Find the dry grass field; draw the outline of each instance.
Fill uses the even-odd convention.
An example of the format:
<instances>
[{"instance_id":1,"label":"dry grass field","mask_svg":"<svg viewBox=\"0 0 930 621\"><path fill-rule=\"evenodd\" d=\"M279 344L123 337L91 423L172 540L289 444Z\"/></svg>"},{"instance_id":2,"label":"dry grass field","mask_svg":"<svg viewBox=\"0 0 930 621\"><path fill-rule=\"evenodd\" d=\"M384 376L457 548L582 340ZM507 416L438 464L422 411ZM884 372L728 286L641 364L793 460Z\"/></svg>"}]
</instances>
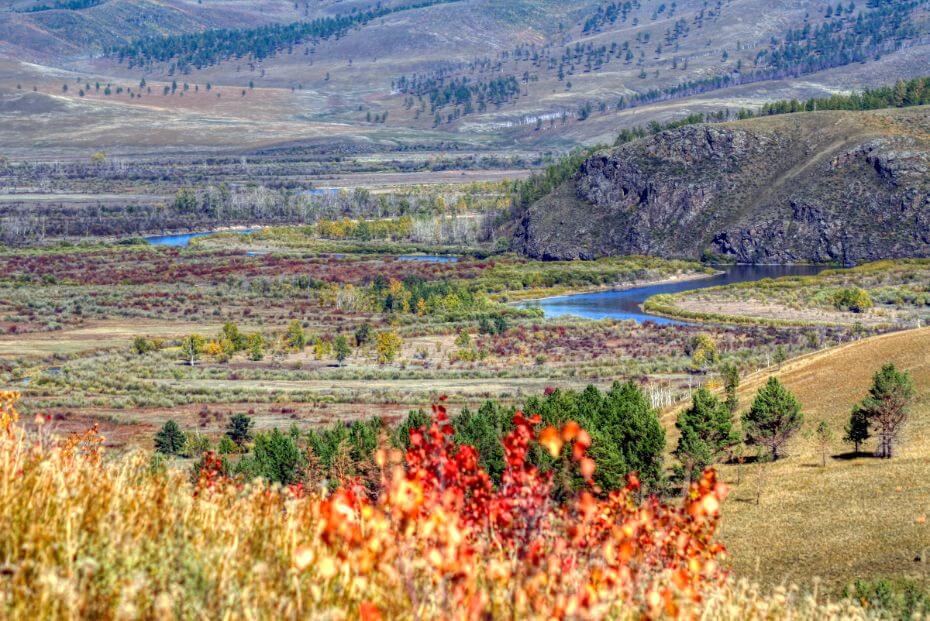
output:
<instances>
[{"instance_id":1,"label":"dry grass field","mask_svg":"<svg viewBox=\"0 0 930 621\"><path fill-rule=\"evenodd\" d=\"M167 322L148 320L125 320L121 321L104 321L92 322L82 327L52 332L0 336L0 358L25 357L42 357L56 355L71 355L118 347L125 348L129 346L134 338L141 336L149 338L163 338L180 337L199 330L208 333L214 333L222 327L221 323L210 324L183 322Z\"/></svg>"},{"instance_id":2,"label":"dry grass field","mask_svg":"<svg viewBox=\"0 0 930 621\"><path fill-rule=\"evenodd\" d=\"M768 465L760 483L760 465L722 466L723 477L734 488L724 507L723 535L737 573L766 583L797 582L816 576L835 589L858 578L911 577L922 582L930 579L930 485L930 328L883 335L796 359L773 372L797 396L803 407L806 428L789 444L789 457ZM865 395L875 372L888 361L911 374L919 390L898 454L890 462L869 456L853 457L851 447L840 442L851 407ZM825 468L817 449L803 435L826 420L836 436ZM770 373L759 373L745 380L740 389L743 409Z\"/></svg>"}]
</instances>

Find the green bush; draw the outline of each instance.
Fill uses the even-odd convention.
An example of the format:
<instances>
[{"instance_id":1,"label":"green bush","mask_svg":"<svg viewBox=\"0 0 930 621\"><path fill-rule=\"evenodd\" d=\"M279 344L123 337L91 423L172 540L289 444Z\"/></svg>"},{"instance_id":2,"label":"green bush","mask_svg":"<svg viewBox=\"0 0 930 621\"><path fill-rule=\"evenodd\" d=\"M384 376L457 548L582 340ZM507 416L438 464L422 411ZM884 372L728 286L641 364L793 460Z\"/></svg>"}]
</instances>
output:
<instances>
[{"instance_id":1,"label":"green bush","mask_svg":"<svg viewBox=\"0 0 930 621\"><path fill-rule=\"evenodd\" d=\"M583 392L555 390L543 398L534 397L527 400L524 409L528 414L539 414L546 425L560 426L573 419L592 436L592 444L588 452L597 464L594 479L605 490L617 489L625 485L626 474L636 472L645 487L655 489L662 482L663 456L665 445L665 431L661 424L657 413L642 390L633 382L617 383L608 391L603 393L593 386L589 386Z\"/></svg>"},{"instance_id":2,"label":"green bush","mask_svg":"<svg viewBox=\"0 0 930 621\"><path fill-rule=\"evenodd\" d=\"M271 432L263 433L256 435L252 454L243 458L237 465L236 472L249 478L260 477L272 482L288 485L297 483L302 477L305 464L305 459L294 439L275 428Z\"/></svg>"},{"instance_id":3,"label":"green bush","mask_svg":"<svg viewBox=\"0 0 930 621\"><path fill-rule=\"evenodd\" d=\"M833 304L839 310L847 311L857 313L864 312L869 309L874 305L869 293L863 289L856 287L840 289L833 294Z\"/></svg>"}]
</instances>

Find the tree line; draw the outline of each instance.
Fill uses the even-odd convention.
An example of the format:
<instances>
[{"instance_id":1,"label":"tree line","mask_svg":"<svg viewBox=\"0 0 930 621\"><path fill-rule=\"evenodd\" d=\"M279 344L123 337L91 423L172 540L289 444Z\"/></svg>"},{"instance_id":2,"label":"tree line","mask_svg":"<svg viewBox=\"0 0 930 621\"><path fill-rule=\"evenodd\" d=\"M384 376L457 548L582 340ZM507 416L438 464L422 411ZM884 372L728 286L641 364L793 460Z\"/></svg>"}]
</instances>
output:
<instances>
[{"instance_id":1,"label":"tree line","mask_svg":"<svg viewBox=\"0 0 930 621\"><path fill-rule=\"evenodd\" d=\"M703 387L694 393L691 405L679 413L675 424L679 434L669 480L665 466L666 431L642 387L634 382L616 382L604 392L591 385L582 391L547 389L544 395L528 397L520 410L539 416L541 426L560 427L573 421L590 436L589 456L597 462L594 481L604 493L624 487L628 474L635 472L647 492L664 492L698 479L704 469L717 463L744 459L741 447L758 448L757 460L763 462L783 458L787 442L801 429L804 419L800 402L777 378L771 377L757 392L748 409L737 420L739 375L734 365L723 365L724 400ZM418 409L392 428L381 418L334 424L303 432L294 427L286 433L277 429L252 435L253 419L240 413L231 417L217 447L226 472L250 478L261 477L284 484L334 485L353 477L362 480L378 470L373 463L379 447L408 448L412 431L429 426L431 415ZM890 459L900 439L915 392L911 376L887 363L874 377L868 396L855 406L843 439L859 448L874 433L878 438L876 456ZM456 444L475 447L479 464L498 485L507 463L503 439L513 428L517 406L488 401L474 411L466 407L450 419ZM542 471L554 473L553 496L566 498L585 483L573 468L570 444L553 453L542 441L530 447L529 460ZM155 436L155 449L163 454L196 457L212 449L212 444L198 434L185 433L171 420ZM822 449L824 466L833 436L828 424L822 421L811 435ZM202 459L193 466L196 479Z\"/></svg>"},{"instance_id":2,"label":"tree line","mask_svg":"<svg viewBox=\"0 0 930 621\"><path fill-rule=\"evenodd\" d=\"M101 4L106 0L56 0L50 4L43 4L17 9L17 12L40 12L54 10L78 10L90 8Z\"/></svg>"},{"instance_id":3,"label":"tree line","mask_svg":"<svg viewBox=\"0 0 930 621\"><path fill-rule=\"evenodd\" d=\"M788 100L781 100L765 104L757 111L742 109L737 113L737 118L741 119L809 111L826 110L843 110L856 111L871 110L895 107L906 107L930 104L930 77L919 77L908 80L900 80L893 85L868 89L846 95L837 94L822 98L812 98L802 101L796 99Z\"/></svg>"},{"instance_id":4,"label":"tree line","mask_svg":"<svg viewBox=\"0 0 930 621\"><path fill-rule=\"evenodd\" d=\"M297 22L286 24L270 24L248 29L213 29L200 32L158 37L145 37L125 45L110 47L105 51L105 55L127 63L130 68L149 65L153 63L174 61L182 73L192 68L201 69L232 58L246 58L260 60L274 56L284 50L292 51L293 46L308 41L315 41L341 37L352 29L366 24L376 19L395 13L429 7L434 5L457 2L461 0L422 0L416 3L392 7L378 5L370 9L354 11L346 15L319 18L308 22Z\"/></svg>"}]
</instances>

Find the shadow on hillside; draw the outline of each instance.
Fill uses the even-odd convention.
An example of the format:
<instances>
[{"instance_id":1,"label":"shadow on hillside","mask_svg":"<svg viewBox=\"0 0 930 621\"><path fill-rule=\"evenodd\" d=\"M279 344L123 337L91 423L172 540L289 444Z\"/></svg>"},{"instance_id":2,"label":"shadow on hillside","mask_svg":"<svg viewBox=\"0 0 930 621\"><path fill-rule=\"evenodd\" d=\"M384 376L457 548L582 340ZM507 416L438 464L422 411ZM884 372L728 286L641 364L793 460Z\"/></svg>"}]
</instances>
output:
<instances>
[{"instance_id":1,"label":"shadow on hillside","mask_svg":"<svg viewBox=\"0 0 930 621\"><path fill-rule=\"evenodd\" d=\"M760 462L760 457L757 455L748 455L750 456L744 456L741 461L743 465L750 465L755 464ZM722 462L727 465L737 465L740 463L740 459L734 457ZM769 463L773 463L770 458L770 456L766 456L766 460ZM781 457L778 461L782 461L785 457Z\"/></svg>"},{"instance_id":2,"label":"shadow on hillside","mask_svg":"<svg viewBox=\"0 0 930 621\"><path fill-rule=\"evenodd\" d=\"M864 459L879 459L874 453L864 452L859 452L851 451L845 453L837 454L832 456L833 459L848 461L859 458Z\"/></svg>"}]
</instances>

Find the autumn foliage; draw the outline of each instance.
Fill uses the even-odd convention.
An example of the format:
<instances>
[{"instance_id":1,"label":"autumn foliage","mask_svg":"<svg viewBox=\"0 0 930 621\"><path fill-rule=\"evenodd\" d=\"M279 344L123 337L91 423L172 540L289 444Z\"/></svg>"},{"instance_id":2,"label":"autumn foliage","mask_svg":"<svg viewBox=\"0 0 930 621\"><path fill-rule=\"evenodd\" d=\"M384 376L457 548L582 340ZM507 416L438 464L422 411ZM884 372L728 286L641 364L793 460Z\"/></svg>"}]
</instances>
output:
<instances>
[{"instance_id":1,"label":"autumn foliage","mask_svg":"<svg viewBox=\"0 0 930 621\"><path fill-rule=\"evenodd\" d=\"M704 473L680 502L669 506L654 498L642 499L635 475L624 489L603 495L590 480L596 466L587 456L589 435L575 424L539 430L538 418L517 413L512 432L505 438L506 470L497 487L479 466L475 449L454 444L445 408L436 405L430 427L413 431L406 454L386 448L377 453L379 485L373 493L370 481L349 480L328 496L300 486L281 488L224 477L220 460L206 459L198 483L187 485L184 475L152 467L148 454L103 459L97 432L60 441L40 431L27 434L17 422L11 393L0 393L0 527L0 555L5 561L0 587L0 616L212 618L404 618L457 619L512 618L696 617L712 603L727 583L723 548L715 537L720 503L726 492L711 470ZM552 500L552 477L528 463L528 450L537 442L556 456L567 448L589 486L569 501Z\"/></svg>"},{"instance_id":2,"label":"autumn foliage","mask_svg":"<svg viewBox=\"0 0 930 621\"><path fill-rule=\"evenodd\" d=\"M726 491L709 470L679 506L667 506L654 499L635 502L639 487L634 475L625 489L601 497L593 487L566 504L551 500L552 476L529 464L527 457L531 443L538 440L556 456L566 442L588 481L596 465L585 455L591 438L573 422L559 430L549 427L537 433L539 418L516 414L513 431L504 439L507 468L497 489L479 465L474 448L455 445L444 407L436 405L431 427L413 432L404 465L390 466L400 456L381 451L378 460L384 471L384 494L374 503L348 486L322 502L319 535L336 554L332 567L335 576L347 571L353 580L388 591L366 594L374 601L394 601L388 606L412 607L436 618L481 618L485 614L540 618L599 617L635 610L650 617L683 614L701 603L705 589L719 586L725 575L719 563L724 548L714 540L719 504ZM304 567L319 562L310 552L299 556Z\"/></svg>"}]
</instances>

